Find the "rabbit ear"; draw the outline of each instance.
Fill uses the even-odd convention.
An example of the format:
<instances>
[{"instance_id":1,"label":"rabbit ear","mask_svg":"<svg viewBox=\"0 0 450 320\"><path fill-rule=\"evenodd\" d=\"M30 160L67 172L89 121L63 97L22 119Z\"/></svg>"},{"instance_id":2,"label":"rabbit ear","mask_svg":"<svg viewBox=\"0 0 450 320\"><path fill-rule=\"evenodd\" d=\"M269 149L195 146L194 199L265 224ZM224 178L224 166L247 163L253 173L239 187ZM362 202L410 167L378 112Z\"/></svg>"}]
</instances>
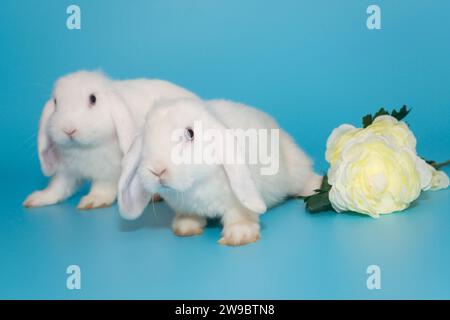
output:
<instances>
[{"instance_id":1,"label":"rabbit ear","mask_svg":"<svg viewBox=\"0 0 450 320\"><path fill-rule=\"evenodd\" d=\"M136 126L130 111L127 106L124 100L116 93L112 93L109 102L109 106L112 118L115 126L116 132L118 139L120 148L123 154L126 154L130 147L136 135Z\"/></svg>"},{"instance_id":2,"label":"rabbit ear","mask_svg":"<svg viewBox=\"0 0 450 320\"><path fill-rule=\"evenodd\" d=\"M124 157L122 161L122 171L119 183L118 202L120 213L123 218L131 220L137 218L141 215L151 198L151 193L146 191L141 183L137 174L138 164L139 164L142 147L142 136L137 136L131 146L129 151Z\"/></svg>"},{"instance_id":3,"label":"rabbit ear","mask_svg":"<svg viewBox=\"0 0 450 320\"><path fill-rule=\"evenodd\" d=\"M244 164L228 164L224 163L224 168L230 182L231 187L234 193L241 203L248 209L254 212L259 213L264 213L267 209L267 208L258 190L257 189L251 176L249 168Z\"/></svg>"},{"instance_id":4,"label":"rabbit ear","mask_svg":"<svg viewBox=\"0 0 450 320\"><path fill-rule=\"evenodd\" d=\"M267 209L266 205L254 182L249 168L245 162L244 149L239 139L227 132L226 127L216 119L216 125L221 132L222 137L227 137L222 145L223 149L218 153L222 153L220 157L226 174L229 180L233 192L243 206L255 213L264 213ZM231 161L227 161L227 156L231 153L234 156L230 157Z\"/></svg>"},{"instance_id":5,"label":"rabbit ear","mask_svg":"<svg viewBox=\"0 0 450 320\"><path fill-rule=\"evenodd\" d=\"M57 148L55 143L51 140L46 131L48 121L55 108L54 101L51 99L47 101L43 109L40 120L38 134L38 153L42 171L45 176L52 176L56 171L57 167L59 163L59 157Z\"/></svg>"}]
</instances>

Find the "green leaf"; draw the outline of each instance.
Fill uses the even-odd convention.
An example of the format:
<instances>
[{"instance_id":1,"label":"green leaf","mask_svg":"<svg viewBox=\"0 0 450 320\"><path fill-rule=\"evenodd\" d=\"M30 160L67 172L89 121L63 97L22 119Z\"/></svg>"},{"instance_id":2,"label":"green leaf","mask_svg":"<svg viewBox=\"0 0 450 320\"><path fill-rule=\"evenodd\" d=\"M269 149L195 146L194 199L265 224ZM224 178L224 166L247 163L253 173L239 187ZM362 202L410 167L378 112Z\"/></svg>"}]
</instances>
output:
<instances>
[{"instance_id":1,"label":"green leaf","mask_svg":"<svg viewBox=\"0 0 450 320\"><path fill-rule=\"evenodd\" d=\"M333 209L330 202L328 197L329 193L328 192L324 192L309 197L309 198L306 202L306 209L311 213L316 213L324 211L328 211L333 210Z\"/></svg>"},{"instance_id":2,"label":"green leaf","mask_svg":"<svg viewBox=\"0 0 450 320\"><path fill-rule=\"evenodd\" d=\"M406 117L409 113L411 110L412 109L407 109L407 106L405 105L404 104L400 110L400 111L395 110L395 109L391 112L391 116L392 116L398 120L399 121L400 121Z\"/></svg>"},{"instance_id":3,"label":"green leaf","mask_svg":"<svg viewBox=\"0 0 450 320\"><path fill-rule=\"evenodd\" d=\"M308 212L312 213L316 213L324 211L333 211L331 203L329 199L329 192L332 186L328 182L328 178L326 174L323 178L321 185L319 189L315 190L316 194L306 197L302 197L305 203L306 208Z\"/></svg>"},{"instance_id":4,"label":"green leaf","mask_svg":"<svg viewBox=\"0 0 450 320\"><path fill-rule=\"evenodd\" d=\"M371 125L375 119L379 116L386 115L390 115L395 118L399 121L403 120L409 113L412 109L408 109L406 105L403 105L401 109L398 111L394 108L390 113L386 110L384 108L380 108L374 115L370 114L365 115L362 119L363 124L363 128L365 128Z\"/></svg>"},{"instance_id":5,"label":"green leaf","mask_svg":"<svg viewBox=\"0 0 450 320\"><path fill-rule=\"evenodd\" d=\"M375 119L376 117L384 115L389 115L389 111L388 113L384 108L380 108L375 114L373 118Z\"/></svg>"},{"instance_id":6,"label":"green leaf","mask_svg":"<svg viewBox=\"0 0 450 320\"><path fill-rule=\"evenodd\" d=\"M321 186L321 190L328 192L331 188L331 186L328 182L328 176L326 175L324 175Z\"/></svg>"},{"instance_id":7,"label":"green leaf","mask_svg":"<svg viewBox=\"0 0 450 320\"><path fill-rule=\"evenodd\" d=\"M363 126L363 128L365 128L369 126L373 122L373 118L371 114L368 114L362 118Z\"/></svg>"}]
</instances>

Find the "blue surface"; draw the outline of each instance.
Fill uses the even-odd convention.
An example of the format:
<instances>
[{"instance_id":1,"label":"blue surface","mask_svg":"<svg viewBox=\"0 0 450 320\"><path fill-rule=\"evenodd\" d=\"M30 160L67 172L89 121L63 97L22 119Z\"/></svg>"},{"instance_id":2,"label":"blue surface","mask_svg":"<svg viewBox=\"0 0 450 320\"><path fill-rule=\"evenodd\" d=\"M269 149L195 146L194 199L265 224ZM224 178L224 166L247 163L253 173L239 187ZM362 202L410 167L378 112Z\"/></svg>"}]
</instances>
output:
<instances>
[{"instance_id":1,"label":"blue surface","mask_svg":"<svg viewBox=\"0 0 450 320\"><path fill-rule=\"evenodd\" d=\"M210 1L206 0L174 1L75 1L82 9L82 30L70 31L65 27L66 8L72 1L24 1L2 0L0 4L0 133L1 156L0 263L0 298L396 298L450 298L450 190L426 193L405 213L385 216L377 220L359 215L327 213L312 215L305 212L302 203L294 200L273 209L262 217L262 240L249 246L230 248L217 245L221 227L216 224L207 229L204 235L193 238L175 238L169 227L172 213L163 202L149 208L139 220L130 222L120 220L116 207L80 213L74 208L82 193L60 205L32 210L22 208L21 203L27 194L47 184L40 171L36 151L36 132L41 109L57 77L78 69L102 68L114 78L155 77L167 79L191 89L206 98L224 97L257 106L273 115L316 161L317 171L325 171L324 151L326 138L334 127L346 121L358 125L361 116L382 106L390 108L406 104L414 108L407 120L419 140L418 153L431 159L444 160L450 157L450 2L446 0L422 1L375 1L382 9L382 30L371 31L366 28L366 8L373 1ZM80 265L82 273L82 290L66 290L66 267L71 264ZM382 290L366 289L366 267L373 264L381 266Z\"/></svg>"}]
</instances>

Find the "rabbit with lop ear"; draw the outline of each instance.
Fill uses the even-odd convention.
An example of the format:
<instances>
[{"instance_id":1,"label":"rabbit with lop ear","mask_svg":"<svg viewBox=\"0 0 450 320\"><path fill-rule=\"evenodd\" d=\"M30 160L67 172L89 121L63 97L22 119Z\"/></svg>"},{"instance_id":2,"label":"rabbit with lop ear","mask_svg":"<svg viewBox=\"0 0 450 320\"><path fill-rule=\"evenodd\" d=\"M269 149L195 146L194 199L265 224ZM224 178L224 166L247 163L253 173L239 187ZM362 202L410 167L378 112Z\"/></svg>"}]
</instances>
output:
<instances>
[{"instance_id":1,"label":"rabbit with lop ear","mask_svg":"<svg viewBox=\"0 0 450 320\"><path fill-rule=\"evenodd\" d=\"M116 198L118 180L120 176L122 158L130 146L139 128L143 126L146 114L159 99L187 97L196 98L195 94L166 81L145 79L114 81L99 72L79 71L65 76L57 80L51 97L44 106L40 120L38 136L38 153L43 173L51 178L50 182L44 190L37 191L28 196L24 202L25 207L35 207L55 204L72 195L83 180L91 181L91 191L82 198L78 206L79 209L90 209L112 205Z\"/></svg>"},{"instance_id":2,"label":"rabbit with lop ear","mask_svg":"<svg viewBox=\"0 0 450 320\"><path fill-rule=\"evenodd\" d=\"M259 215L289 196L310 195L320 186L322 178L314 173L311 161L286 132L280 129L275 121L263 112L242 104L221 100L204 101L191 99L180 99L173 101L166 101L159 104L149 113L142 134L137 137L123 161L123 168L119 183L118 203L122 218L135 219L142 213L153 193L158 193L176 213L172 226L174 233L180 236L190 236L202 233L207 218L220 217L223 225L222 237L219 242L225 245L244 245L258 240L260 236ZM276 170L263 174L261 169L267 164L260 161L249 162L251 143L247 147L242 139L236 139L238 130L246 132L279 132L277 143L273 143L270 139L262 140L252 140L261 146L271 145L271 159L278 159ZM203 147L204 154L214 155L208 161L206 157L200 161L192 161L191 155ZM235 157L224 157L231 151L235 152ZM215 136L219 144L204 144L213 141ZM212 149L211 153L206 152L208 146ZM221 137L231 137L231 139L221 139ZM230 130L235 133L229 136Z\"/></svg>"}]
</instances>

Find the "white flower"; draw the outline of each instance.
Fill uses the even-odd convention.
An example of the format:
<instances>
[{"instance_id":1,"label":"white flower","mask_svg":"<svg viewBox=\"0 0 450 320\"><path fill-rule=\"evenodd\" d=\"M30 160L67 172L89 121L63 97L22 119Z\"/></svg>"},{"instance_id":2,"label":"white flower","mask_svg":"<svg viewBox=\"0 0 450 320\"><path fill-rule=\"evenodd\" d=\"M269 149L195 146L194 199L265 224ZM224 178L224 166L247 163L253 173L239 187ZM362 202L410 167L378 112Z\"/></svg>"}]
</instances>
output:
<instances>
[{"instance_id":1,"label":"white flower","mask_svg":"<svg viewBox=\"0 0 450 320\"><path fill-rule=\"evenodd\" d=\"M346 146L339 160L328 171L329 182L332 186L329 195L329 199L336 211L352 211L367 214L377 218L380 214L384 214L403 210L420 195L422 187L429 185L432 176L427 164L406 147L399 148L387 138L381 136L373 135L356 139Z\"/></svg>"},{"instance_id":2,"label":"white flower","mask_svg":"<svg viewBox=\"0 0 450 320\"><path fill-rule=\"evenodd\" d=\"M449 178L444 172L436 170L416 155L416 139L405 123L401 122L390 116L381 116L376 118L372 124L364 129L356 128L350 125L342 125L333 131L327 142L326 158L329 162L328 181L332 187L329 194L329 199L336 211L352 211L367 214L373 217L405 209L420 195L421 190L434 190L449 187Z\"/></svg>"}]
</instances>

